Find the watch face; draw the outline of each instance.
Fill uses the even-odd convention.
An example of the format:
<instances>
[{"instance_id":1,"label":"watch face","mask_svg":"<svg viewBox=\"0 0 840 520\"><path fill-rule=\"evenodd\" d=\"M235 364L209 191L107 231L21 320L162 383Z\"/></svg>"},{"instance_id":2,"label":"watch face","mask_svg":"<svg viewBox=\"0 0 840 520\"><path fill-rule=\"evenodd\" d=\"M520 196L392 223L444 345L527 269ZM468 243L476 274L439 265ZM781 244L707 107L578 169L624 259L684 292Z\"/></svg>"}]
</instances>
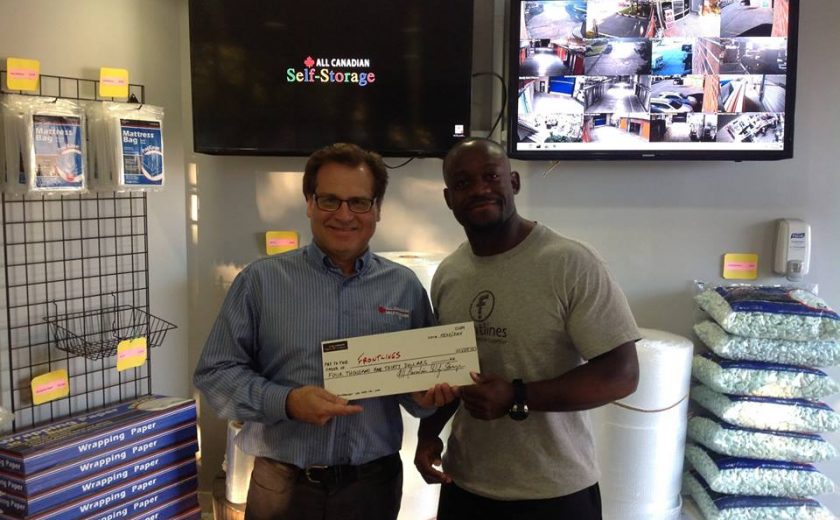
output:
<instances>
[{"instance_id":1,"label":"watch face","mask_svg":"<svg viewBox=\"0 0 840 520\"><path fill-rule=\"evenodd\" d=\"M515 405L509 410L508 414L511 419L519 421L526 419L528 416L528 409L526 405L513 404Z\"/></svg>"}]
</instances>

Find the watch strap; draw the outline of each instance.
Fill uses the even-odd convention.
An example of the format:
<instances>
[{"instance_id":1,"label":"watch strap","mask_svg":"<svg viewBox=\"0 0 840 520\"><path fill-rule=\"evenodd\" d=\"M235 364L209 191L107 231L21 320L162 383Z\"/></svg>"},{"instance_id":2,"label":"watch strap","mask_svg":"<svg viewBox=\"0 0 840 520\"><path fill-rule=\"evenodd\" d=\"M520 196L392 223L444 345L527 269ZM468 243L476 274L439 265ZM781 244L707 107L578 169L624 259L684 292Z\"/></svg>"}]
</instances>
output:
<instances>
[{"instance_id":1,"label":"watch strap","mask_svg":"<svg viewBox=\"0 0 840 520\"><path fill-rule=\"evenodd\" d=\"M526 403L526 387L522 379L514 379L512 383L514 395L514 402L509 411L508 414L510 418L516 421L522 421L528 417L528 407Z\"/></svg>"},{"instance_id":2,"label":"watch strap","mask_svg":"<svg viewBox=\"0 0 840 520\"><path fill-rule=\"evenodd\" d=\"M514 404L520 406L524 405L526 400L526 387L522 379L517 378L512 381L514 394Z\"/></svg>"}]
</instances>

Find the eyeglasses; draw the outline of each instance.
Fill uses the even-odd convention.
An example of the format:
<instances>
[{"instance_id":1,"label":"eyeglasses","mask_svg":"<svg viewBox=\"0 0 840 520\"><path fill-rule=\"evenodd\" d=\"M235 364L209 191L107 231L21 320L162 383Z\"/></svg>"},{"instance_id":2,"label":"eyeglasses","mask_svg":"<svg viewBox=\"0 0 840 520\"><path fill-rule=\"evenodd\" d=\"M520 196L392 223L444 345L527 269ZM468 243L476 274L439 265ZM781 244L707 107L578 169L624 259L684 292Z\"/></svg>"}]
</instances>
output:
<instances>
[{"instance_id":1,"label":"eyeglasses","mask_svg":"<svg viewBox=\"0 0 840 520\"><path fill-rule=\"evenodd\" d=\"M368 213L372 208L376 199L357 197L352 197L348 199L341 199L330 195L320 196L314 193L312 196L317 207L324 211L333 212L338 211L342 203L346 203L350 211L354 213Z\"/></svg>"}]
</instances>

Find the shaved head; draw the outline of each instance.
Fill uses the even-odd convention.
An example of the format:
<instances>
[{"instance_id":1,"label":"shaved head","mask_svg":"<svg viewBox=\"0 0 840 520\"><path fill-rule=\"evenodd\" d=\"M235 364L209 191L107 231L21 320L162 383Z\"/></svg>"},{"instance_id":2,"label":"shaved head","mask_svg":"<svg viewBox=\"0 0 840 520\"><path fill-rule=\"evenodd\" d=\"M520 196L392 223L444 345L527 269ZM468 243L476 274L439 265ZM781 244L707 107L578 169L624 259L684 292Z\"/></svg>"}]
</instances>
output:
<instances>
[{"instance_id":1,"label":"shaved head","mask_svg":"<svg viewBox=\"0 0 840 520\"><path fill-rule=\"evenodd\" d=\"M510 165L504 148L498 143L489 139L483 138L468 138L459 142L451 148L445 157L443 163L443 173L445 178L451 173L450 170L456 158L466 153L481 152L487 157L495 159L502 158L507 169L510 170Z\"/></svg>"},{"instance_id":2,"label":"shaved head","mask_svg":"<svg viewBox=\"0 0 840 520\"><path fill-rule=\"evenodd\" d=\"M443 162L444 198L455 217L468 233L477 232L488 232L505 227L516 214L514 196L519 190L519 174L511 171L511 166L503 147L494 141L482 138L470 138L459 142L447 154Z\"/></svg>"}]
</instances>

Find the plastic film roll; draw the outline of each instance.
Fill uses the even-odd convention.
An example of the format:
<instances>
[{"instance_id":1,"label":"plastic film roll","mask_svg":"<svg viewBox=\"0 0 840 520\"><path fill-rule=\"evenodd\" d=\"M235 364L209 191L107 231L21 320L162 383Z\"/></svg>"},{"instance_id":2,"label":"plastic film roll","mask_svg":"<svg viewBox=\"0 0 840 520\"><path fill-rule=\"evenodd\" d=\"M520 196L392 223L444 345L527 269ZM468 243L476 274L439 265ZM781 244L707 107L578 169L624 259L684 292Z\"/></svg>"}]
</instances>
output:
<instances>
[{"instance_id":1,"label":"plastic film roll","mask_svg":"<svg viewBox=\"0 0 840 520\"><path fill-rule=\"evenodd\" d=\"M597 453L602 475L600 482L605 520L663 520L680 518L680 491L687 420L688 395L693 351L693 343L686 338L659 330L641 329L642 339L637 344L639 363L639 382L636 392L621 400L592 411L593 429L595 436Z\"/></svg>"},{"instance_id":2,"label":"plastic film roll","mask_svg":"<svg viewBox=\"0 0 840 520\"><path fill-rule=\"evenodd\" d=\"M246 502L252 469L254 464L254 457L245 453L236 445L235 440L243 425L241 422L233 421L229 421L227 431L227 440L225 460L226 480L226 485L225 496L227 501L234 504L242 504Z\"/></svg>"},{"instance_id":3,"label":"plastic film roll","mask_svg":"<svg viewBox=\"0 0 840 520\"><path fill-rule=\"evenodd\" d=\"M417 432L419 420L401 409L404 427L404 435L402 447L400 454L405 468L404 473L403 491L400 520L422 520L432 518L436 516L440 486L427 485L418 472L413 470L413 459L417 444ZM381 252L376 254L382 257L407 267L414 272L427 292L431 293L431 282L434 274L440 262L446 255L441 253L410 251L400 252ZM449 435L451 422L447 424L441 434L441 439L446 439Z\"/></svg>"},{"instance_id":4,"label":"plastic film roll","mask_svg":"<svg viewBox=\"0 0 840 520\"><path fill-rule=\"evenodd\" d=\"M410 268L418 277L421 283L428 293L430 292L432 278L440 262L447 255L442 253L420 252L412 251L384 252L376 253L380 256Z\"/></svg>"},{"instance_id":5,"label":"plastic film roll","mask_svg":"<svg viewBox=\"0 0 840 520\"><path fill-rule=\"evenodd\" d=\"M404 430L404 435L400 455L404 465L403 484L403 493L399 520L425 520L435 518L439 498L440 486L427 484L413 466L413 462L417 444L417 432L419 425L419 419L412 416L401 408ZM440 435L441 439L448 439L451 423L450 421L444 428Z\"/></svg>"}]
</instances>

